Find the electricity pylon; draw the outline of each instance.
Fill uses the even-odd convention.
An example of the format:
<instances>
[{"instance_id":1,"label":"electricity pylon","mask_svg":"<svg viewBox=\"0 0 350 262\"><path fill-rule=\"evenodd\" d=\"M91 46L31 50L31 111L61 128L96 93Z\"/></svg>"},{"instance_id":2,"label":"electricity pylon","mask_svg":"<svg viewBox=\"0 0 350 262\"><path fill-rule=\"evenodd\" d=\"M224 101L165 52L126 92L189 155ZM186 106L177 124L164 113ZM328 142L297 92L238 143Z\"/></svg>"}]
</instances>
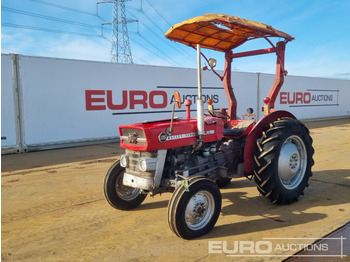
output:
<instances>
[{"instance_id":1,"label":"electricity pylon","mask_svg":"<svg viewBox=\"0 0 350 262\"><path fill-rule=\"evenodd\" d=\"M111 22L106 22L101 25L109 24L112 26L111 47L111 61L118 63L133 63L132 55L131 51L129 38L127 24L133 22L139 22L137 20L126 18L125 9L125 2L130 0L104 0L106 1L97 2L97 4L106 3L113 3L113 18Z\"/></svg>"}]
</instances>

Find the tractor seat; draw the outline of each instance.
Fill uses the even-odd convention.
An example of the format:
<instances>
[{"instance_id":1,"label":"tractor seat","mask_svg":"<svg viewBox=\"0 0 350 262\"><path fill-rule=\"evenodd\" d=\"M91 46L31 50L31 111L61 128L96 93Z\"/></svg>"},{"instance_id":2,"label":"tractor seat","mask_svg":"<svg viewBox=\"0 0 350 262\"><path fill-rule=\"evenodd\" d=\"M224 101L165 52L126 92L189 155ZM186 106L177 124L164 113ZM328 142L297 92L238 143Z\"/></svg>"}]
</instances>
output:
<instances>
[{"instance_id":1,"label":"tractor seat","mask_svg":"<svg viewBox=\"0 0 350 262\"><path fill-rule=\"evenodd\" d=\"M224 128L223 136L240 136L243 134L247 127L249 127L253 122L254 124L254 120L243 120L238 122L234 125L233 125L229 128Z\"/></svg>"},{"instance_id":2,"label":"tractor seat","mask_svg":"<svg viewBox=\"0 0 350 262\"><path fill-rule=\"evenodd\" d=\"M243 133L245 129L246 128L235 128L231 129L229 128L225 128L223 132L223 135L226 136L241 136Z\"/></svg>"}]
</instances>

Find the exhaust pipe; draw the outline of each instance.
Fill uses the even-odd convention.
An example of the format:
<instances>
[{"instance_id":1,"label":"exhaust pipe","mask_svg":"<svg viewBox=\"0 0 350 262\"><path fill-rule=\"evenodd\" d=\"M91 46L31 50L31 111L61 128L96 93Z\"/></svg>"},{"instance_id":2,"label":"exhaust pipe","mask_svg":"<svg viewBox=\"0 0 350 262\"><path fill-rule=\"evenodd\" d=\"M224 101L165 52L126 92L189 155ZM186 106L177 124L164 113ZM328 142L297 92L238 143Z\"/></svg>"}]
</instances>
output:
<instances>
[{"instance_id":1,"label":"exhaust pipe","mask_svg":"<svg viewBox=\"0 0 350 262\"><path fill-rule=\"evenodd\" d=\"M198 80L198 89L197 110L197 124L198 140L198 144L194 150L198 150L202 147L203 143L203 137L205 133L204 128L204 109L202 97L202 81L201 70L202 72L201 65L201 48L200 44L197 44L197 60Z\"/></svg>"}]
</instances>

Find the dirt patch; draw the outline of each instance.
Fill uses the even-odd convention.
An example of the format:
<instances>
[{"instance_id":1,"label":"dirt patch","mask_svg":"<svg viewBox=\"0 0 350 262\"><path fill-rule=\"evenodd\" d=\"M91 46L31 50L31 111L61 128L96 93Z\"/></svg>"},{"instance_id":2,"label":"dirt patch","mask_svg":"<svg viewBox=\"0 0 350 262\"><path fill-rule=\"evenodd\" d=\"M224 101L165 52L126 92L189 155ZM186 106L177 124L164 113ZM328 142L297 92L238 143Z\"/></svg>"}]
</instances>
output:
<instances>
[{"instance_id":1,"label":"dirt patch","mask_svg":"<svg viewBox=\"0 0 350 262\"><path fill-rule=\"evenodd\" d=\"M117 159L115 152L123 152L116 143L106 146L98 145L94 146L3 156L2 163L3 170L2 177L2 261L176 261L252 261L256 258L238 257L227 257L224 252L209 254L208 248L210 241L232 244L236 241L260 241L266 238L319 238L350 221L350 131L350 123L344 121L341 126L319 127L311 130L315 149L313 173L309 186L298 202L290 205L274 205L266 201L259 195L254 182L241 178L234 179L228 187L221 190L223 201L220 217L212 232L198 239L187 241L178 238L171 232L167 223L167 205L171 195L165 194L153 198L149 196L140 207L131 211L119 211L112 208L104 199L103 188L104 175L112 163ZM279 261L296 251L275 251L268 261ZM288 244L288 240L279 240L281 244ZM350 246L349 242L343 244Z\"/></svg>"}]
</instances>

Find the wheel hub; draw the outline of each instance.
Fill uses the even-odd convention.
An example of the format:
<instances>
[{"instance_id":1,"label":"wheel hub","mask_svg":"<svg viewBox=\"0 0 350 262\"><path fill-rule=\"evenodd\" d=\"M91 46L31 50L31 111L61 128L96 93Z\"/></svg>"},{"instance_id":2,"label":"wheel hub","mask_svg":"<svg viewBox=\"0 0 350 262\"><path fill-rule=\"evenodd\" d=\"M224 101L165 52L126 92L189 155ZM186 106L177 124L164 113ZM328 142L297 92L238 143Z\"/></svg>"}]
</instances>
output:
<instances>
[{"instance_id":1,"label":"wheel hub","mask_svg":"<svg viewBox=\"0 0 350 262\"><path fill-rule=\"evenodd\" d=\"M213 197L209 193L205 191L201 191L192 196L187 205L185 212L185 221L188 227L192 229L196 229L197 230L203 228L208 222L212 216L214 212L214 201Z\"/></svg>"},{"instance_id":2,"label":"wheel hub","mask_svg":"<svg viewBox=\"0 0 350 262\"><path fill-rule=\"evenodd\" d=\"M281 148L278 163L278 173L280 180L285 188L289 189L293 189L297 187L303 179L306 168L306 149L304 144L301 138L297 136L290 136L284 143Z\"/></svg>"},{"instance_id":3,"label":"wheel hub","mask_svg":"<svg viewBox=\"0 0 350 262\"><path fill-rule=\"evenodd\" d=\"M292 172L296 172L298 170L300 163L300 157L299 153L294 153L290 158L290 168Z\"/></svg>"},{"instance_id":4,"label":"wheel hub","mask_svg":"<svg viewBox=\"0 0 350 262\"><path fill-rule=\"evenodd\" d=\"M197 194L190 199L190 200L186 209L186 218L189 223L194 224L199 222L202 218L207 208L208 202L207 204L207 200L204 196Z\"/></svg>"},{"instance_id":5,"label":"wheel hub","mask_svg":"<svg viewBox=\"0 0 350 262\"><path fill-rule=\"evenodd\" d=\"M279 158L279 170L280 178L285 181L289 180L293 178L297 172L300 165L300 155L296 146L290 142L286 142L282 147Z\"/></svg>"},{"instance_id":6,"label":"wheel hub","mask_svg":"<svg viewBox=\"0 0 350 262\"><path fill-rule=\"evenodd\" d=\"M196 218L201 218L203 214L206 210L205 204L203 203L197 203L195 207L193 209L193 213Z\"/></svg>"}]
</instances>

